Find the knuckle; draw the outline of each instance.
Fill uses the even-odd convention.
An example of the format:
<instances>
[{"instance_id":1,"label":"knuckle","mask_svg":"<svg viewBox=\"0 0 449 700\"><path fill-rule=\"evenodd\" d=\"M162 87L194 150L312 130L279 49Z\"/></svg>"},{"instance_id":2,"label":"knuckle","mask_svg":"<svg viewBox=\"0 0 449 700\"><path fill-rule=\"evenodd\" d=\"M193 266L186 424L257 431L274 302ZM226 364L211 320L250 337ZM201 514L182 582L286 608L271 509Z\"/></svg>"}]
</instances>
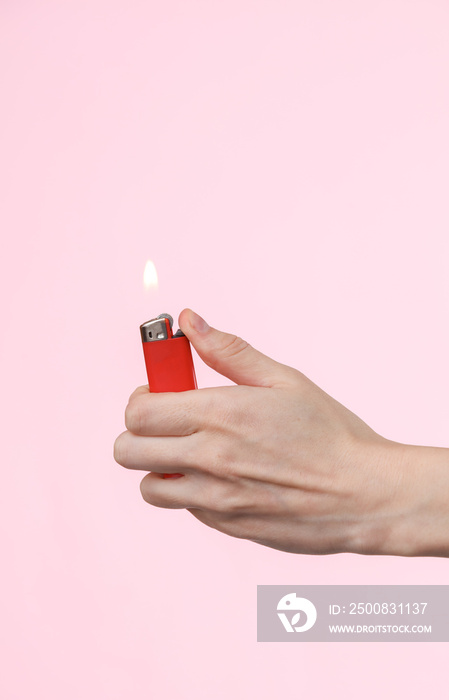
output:
<instances>
[{"instance_id":1,"label":"knuckle","mask_svg":"<svg viewBox=\"0 0 449 700\"><path fill-rule=\"evenodd\" d=\"M231 335L224 344L221 348L221 352L226 358L230 358L235 356L247 349L249 347L249 343L240 337L235 335Z\"/></svg>"},{"instance_id":2,"label":"knuckle","mask_svg":"<svg viewBox=\"0 0 449 700\"><path fill-rule=\"evenodd\" d=\"M204 426L214 424L220 413L221 407L221 403L217 397L216 392L212 391L208 392L204 391L203 398L200 408L199 408L201 424Z\"/></svg>"},{"instance_id":3,"label":"knuckle","mask_svg":"<svg viewBox=\"0 0 449 700\"><path fill-rule=\"evenodd\" d=\"M215 435L222 435L227 433L246 419L253 408L252 396L246 391L249 387L241 386L225 386L203 391L200 412L201 426L211 429Z\"/></svg>"},{"instance_id":4,"label":"knuckle","mask_svg":"<svg viewBox=\"0 0 449 700\"><path fill-rule=\"evenodd\" d=\"M148 385L143 385L136 388L129 397L128 402L130 402L135 398L141 395L146 394L150 391L149 390Z\"/></svg>"},{"instance_id":5,"label":"knuckle","mask_svg":"<svg viewBox=\"0 0 449 700\"><path fill-rule=\"evenodd\" d=\"M173 454L172 465L175 468L174 471L180 471L192 469L200 471L204 471L203 446L200 436L196 433L182 437L181 448Z\"/></svg>"},{"instance_id":6,"label":"knuckle","mask_svg":"<svg viewBox=\"0 0 449 700\"><path fill-rule=\"evenodd\" d=\"M113 451L115 461L122 466L126 466L127 460L127 451L125 443L126 441L126 433L121 433L115 441L114 446L114 453Z\"/></svg>"},{"instance_id":7,"label":"knuckle","mask_svg":"<svg viewBox=\"0 0 449 700\"><path fill-rule=\"evenodd\" d=\"M130 400L125 410L125 425L128 430L138 435L141 431L143 426L143 421L142 408L140 402L134 400Z\"/></svg>"},{"instance_id":8,"label":"knuckle","mask_svg":"<svg viewBox=\"0 0 449 700\"><path fill-rule=\"evenodd\" d=\"M238 488L234 484L218 483L210 487L207 499L207 505L210 510L223 516L233 516L241 512L242 504Z\"/></svg>"},{"instance_id":9,"label":"knuckle","mask_svg":"<svg viewBox=\"0 0 449 700\"><path fill-rule=\"evenodd\" d=\"M214 513L219 514L226 512L224 505L223 499L223 495L219 489L215 488L211 488L207 495L207 508Z\"/></svg>"},{"instance_id":10,"label":"knuckle","mask_svg":"<svg viewBox=\"0 0 449 700\"><path fill-rule=\"evenodd\" d=\"M220 478L233 478L234 474L234 464L231 455L225 445L223 440L216 438L211 444L203 447L199 454L199 467L204 471Z\"/></svg>"}]
</instances>

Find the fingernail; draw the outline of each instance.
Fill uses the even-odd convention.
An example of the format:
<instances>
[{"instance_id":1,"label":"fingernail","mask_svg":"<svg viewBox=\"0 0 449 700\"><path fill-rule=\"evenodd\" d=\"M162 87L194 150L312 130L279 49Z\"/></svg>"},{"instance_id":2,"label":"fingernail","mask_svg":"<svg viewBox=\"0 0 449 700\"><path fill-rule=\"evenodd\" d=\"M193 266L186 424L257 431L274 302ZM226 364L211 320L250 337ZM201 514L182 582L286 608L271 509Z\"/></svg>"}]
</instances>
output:
<instances>
[{"instance_id":1,"label":"fingernail","mask_svg":"<svg viewBox=\"0 0 449 700\"><path fill-rule=\"evenodd\" d=\"M191 315L191 324L196 331L200 333L205 333L209 328L209 327L205 320L200 316L194 312L192 310Z\"/></svg>"}]
</instances>

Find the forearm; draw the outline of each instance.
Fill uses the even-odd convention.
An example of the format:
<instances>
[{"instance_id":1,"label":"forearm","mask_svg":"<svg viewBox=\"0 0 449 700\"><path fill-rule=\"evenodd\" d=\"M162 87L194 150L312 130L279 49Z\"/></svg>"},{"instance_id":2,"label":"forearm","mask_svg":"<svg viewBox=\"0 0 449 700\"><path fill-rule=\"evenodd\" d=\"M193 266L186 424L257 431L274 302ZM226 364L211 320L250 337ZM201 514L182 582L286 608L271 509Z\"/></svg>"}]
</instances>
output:
<instances>
[{"instance_id":1,"label":"forearm","mask_svg":"<svg viewBox=\"0 0 449 700\"><path fill-rule=\"evenodd\" d=\"M364 544L365 553L389 555L449 557L449 449L401 444L387 442L384 458L386 469L392 469L397 476L397 488L392 500L385 493L385 509L381 518L378 513L370 522L369 518L363 525L361 540Z\"/></svg>"}]
</instances>

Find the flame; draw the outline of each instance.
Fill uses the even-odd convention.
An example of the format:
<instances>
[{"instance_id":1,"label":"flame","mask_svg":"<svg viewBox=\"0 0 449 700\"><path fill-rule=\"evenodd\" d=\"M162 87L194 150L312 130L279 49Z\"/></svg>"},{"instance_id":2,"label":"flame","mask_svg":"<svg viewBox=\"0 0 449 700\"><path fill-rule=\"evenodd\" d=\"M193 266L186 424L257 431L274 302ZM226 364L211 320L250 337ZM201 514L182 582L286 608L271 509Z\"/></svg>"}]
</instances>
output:
<instances>
[{"instance_id":1,"label":"flame","mask_svg":"<svg viewBox=\"0 0 449 700\"><path fill-rule=\"evenodd\" d=\"M158 277L155 265L151 260L148 260L145 266L143 278L144 286L147 291L151 289L156 289L157 291L158 285Z\"/></svg>"}]
</instances>

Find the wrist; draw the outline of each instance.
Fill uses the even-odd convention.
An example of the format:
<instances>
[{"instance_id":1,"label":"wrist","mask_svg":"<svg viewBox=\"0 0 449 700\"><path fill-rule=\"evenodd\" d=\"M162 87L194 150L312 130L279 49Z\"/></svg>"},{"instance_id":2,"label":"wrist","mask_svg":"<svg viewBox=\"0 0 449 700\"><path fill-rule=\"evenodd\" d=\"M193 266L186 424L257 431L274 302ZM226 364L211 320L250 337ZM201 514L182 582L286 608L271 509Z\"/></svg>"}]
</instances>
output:
<instances>
[{"instance_id":1,"label":"wrist","mask_svg":"<svg viewBox=\"0 0 449 700\"><path fill-rule=\"evenodd\" d=\"M433 447L417 446L385 441L381 458L384 473L388 475L382 501L378 503L374 516L367 519L363 524L365 553L385 555L449 557L449 449Z\"/></svg>"}]
</instances>

